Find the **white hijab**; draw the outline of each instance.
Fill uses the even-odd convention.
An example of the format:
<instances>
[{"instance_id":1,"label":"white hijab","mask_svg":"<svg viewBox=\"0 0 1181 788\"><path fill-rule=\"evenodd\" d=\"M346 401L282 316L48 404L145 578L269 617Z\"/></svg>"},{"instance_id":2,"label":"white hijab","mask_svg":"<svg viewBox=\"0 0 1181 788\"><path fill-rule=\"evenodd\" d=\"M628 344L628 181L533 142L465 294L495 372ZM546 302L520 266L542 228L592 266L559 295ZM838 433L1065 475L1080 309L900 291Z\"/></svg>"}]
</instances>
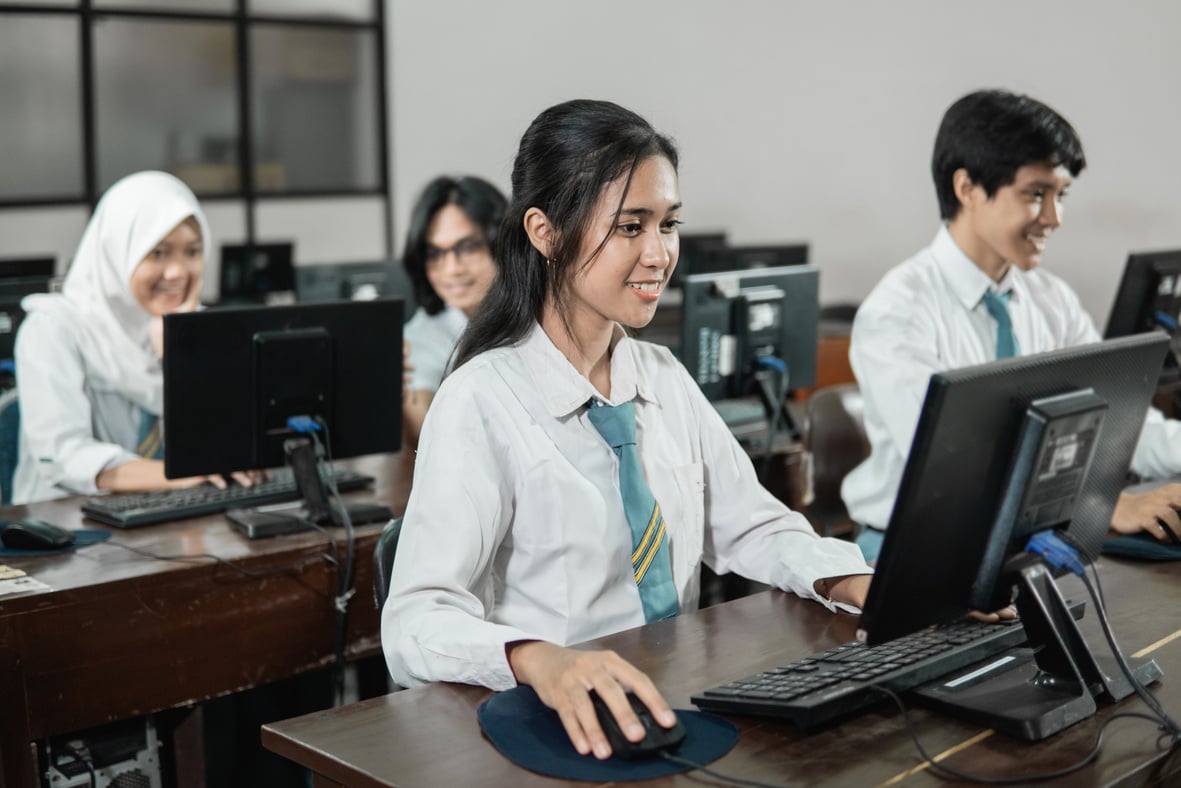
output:
<instances>
[{"instance_id":1,"label":"white hijab","mask_svg":"<svg viewBox=\"0 0 1181 788\"><path fill-rule=\"evenodd\" d=\"M30 296L21 303L26 312L45 311L72 325L88 367L87 382L93 389L119 392L151 413L161 414L163 406L163 383L160 359L151 344L150 333L154 318L137 302L129 287L132 272L154 247L185 219L195 217L206 254L212 245L207 221L192 191L178 179L164 172L146 171L130 175L113 184L101 198L87 226L64 281L62 293ZM189 297L179 311L195 310L200 292L200 276L192 283Z\"/></svg>"}]
</instances>

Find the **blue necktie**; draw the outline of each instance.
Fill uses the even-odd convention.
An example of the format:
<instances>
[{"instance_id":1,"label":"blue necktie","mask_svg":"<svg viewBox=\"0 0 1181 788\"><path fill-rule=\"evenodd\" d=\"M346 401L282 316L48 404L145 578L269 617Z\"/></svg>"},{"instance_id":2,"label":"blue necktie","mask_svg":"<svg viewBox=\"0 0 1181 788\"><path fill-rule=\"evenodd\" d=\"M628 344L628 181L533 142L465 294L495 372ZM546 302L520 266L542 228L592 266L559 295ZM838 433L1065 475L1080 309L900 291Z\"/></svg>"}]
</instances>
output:
<instances>
[{"instance_id":1,"label":"blue necktie","mask_svg":"<svg viewBox=\"0 0 1181 788\"><path fill-rule=\"evenodd\" d=\"M999 295L990 290L986 290L983 299L985 307L997 324L996 358L1001 359L1013 357L1019 354L1019 350L1016 338L1013 332L1012 323L1008 308L1008 302L1012 292L1006 292Z\"/></svg>"},{"instance_id":2,"label":"blue necktie","mask_svg":"<svg viewBox=\"0 0 1181 788\"><path fill-rule=\"evenodd\" d=\"M146 459L158 460L163 458L163 444L158 416L142 409L136 453Z\"/></svg>"},{"instance_id":3,"label":"blue necktie","mask_svg":"<svg viewBox=\"0 0 1181 788\"><path fill-rule=\"evenodd\" d=\"M637 448L634 403L629 401L613 407L600 405L593 400L589 403L588 418L617 455L619 462L619 486L626 517L631 531L633 551L631 559L635 580L639 589L646 623L676 616L680 611L675 586L673 582L665 524L658 504L644 479Z\"/></svg>"}]
</instances>

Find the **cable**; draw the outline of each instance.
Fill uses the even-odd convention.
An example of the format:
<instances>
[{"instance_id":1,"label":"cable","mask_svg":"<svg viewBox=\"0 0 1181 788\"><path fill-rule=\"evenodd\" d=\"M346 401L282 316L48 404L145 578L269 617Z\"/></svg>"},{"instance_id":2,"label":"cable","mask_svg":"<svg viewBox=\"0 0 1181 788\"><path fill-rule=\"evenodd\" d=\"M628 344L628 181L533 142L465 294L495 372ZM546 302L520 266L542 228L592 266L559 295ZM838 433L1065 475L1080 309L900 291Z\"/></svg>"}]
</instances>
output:
<instances>
[{"instance_id":1,"label":"cable","mask_svg":"<svg viewBox=\"0 0 1181 788\"><path fill-rule=\"evenodd\" d=\"M736 785L751 786L755 788L783 788L783 786L735 777L723 774L691 760L665 752L660 754L662 758L676 764L697 770L717 779Z\"/></svg>"},{"instance_id":2,"label":"cable","mask_svg":"<svg viewBox=\"0 0 1181 788\"><path fill-rule=\"evenodd\" d=\"M907 708L898 694L888 688L877 685L867 685L891 698L903 714L904 721L915 747L922 759L935 774L944 777L992 785L1023 785L1035 781L1049 780L1073 774L1093 761L1101 751L1103 740L1107 726L1117 719L1130 718L1144 719L1154 722L1159 722L1154 717L1138 712L1129 712L1114 714L1107 718L1099 727L1094 745L1084 758L1076 763L1055 771L1018 777L993 777L978 775L960 771L935 760L929 755L920 742Z\"/></svg>"},{"instance_id":3,"label":"cable","mask_svg":"<svg viewBox=\"0 0 1181 788\"><path fill-rule=\"evenodd\" d=\"M337 486L334 475L330 472L332 457L330 432L327 423L319 417L315 417L315 421L324 432L323 446L316 431L310 432L316 448L316 456L320 459L318 472L325 481L338 509L345 530L346 556L342 573L338 562L338 593L334 603L336 614L336 649L335 686L338 704L343 706L345 686L345 647L347 632L347 613L348 603L355 594L353 586L353 577L355 558L355 534L350 514Z\"/></svg>"},{"instance_id":4,"label":"cable","mask_svg":"<svg viewBox=\"0 0 1181 788\"><path fill-rule=\"evenodd\" d=\"M1115 639L1106 610L1105 600L1097 567L1086 552L1068 533L1062 533L1063 539L1078 551L1089 568L1094 579L1094 586L1085 572L1080 575L1095 605L1102 631L1115 660L1126 678L1141 699L1154 713L1163 730L1164 735L1171 737L1174 743L1181 740L1181 727L1164 709L1157 698L1149 692L1135 676Z\"/></svg>"}]
</instances>

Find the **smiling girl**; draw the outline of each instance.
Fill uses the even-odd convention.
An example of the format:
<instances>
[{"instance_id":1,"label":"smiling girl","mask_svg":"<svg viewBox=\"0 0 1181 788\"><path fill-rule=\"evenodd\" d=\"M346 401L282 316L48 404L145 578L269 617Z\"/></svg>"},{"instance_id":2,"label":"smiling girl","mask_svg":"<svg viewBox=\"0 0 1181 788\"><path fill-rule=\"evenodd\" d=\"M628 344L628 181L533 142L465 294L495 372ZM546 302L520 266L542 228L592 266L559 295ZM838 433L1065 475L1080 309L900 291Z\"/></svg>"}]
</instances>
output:
<instances>
[{"instance_id":1,"label":"smiling girl","mask_svg":"<svg viewBox=\"0 0 1181 788\"><path fill-rule=\"evenodd\" d=\"M96 492L158 489L199 483L203 478L169 480L163 475L161 423L163 388L159 343L163 314L196 309L210 230L193 193L177 178L161 172L140 172L121 179L104 194L87 226L59 293L26 297L22 307L28 312L17 337L15 356L21 407L20 457L14 481L14 503Z\"/></svg>"},{"instance_id":2,"label":"smiling girl","mask_svg":"<svg viewBox=\"0 0 1181 788\"><path fill-rule=\"evenodd\" d=\"M624 694L633 690L663 725L673 725L672 711L646 675L613 653L575 648L573 644L696 609L702 560L719 573L734 571L836 608L862 604L871 572L854 544L819 537L808 523L760 486L750 460L682 365L664 348L628 337L623 328L647 325L678 261L681 208L675 145L635 113L607 101L573 101L545 110L525 132L514 164L511 201L498 237L499 274L460 342L455 372L445 379L426 418L382 626L383 649L395 680L404 686L445 679L501 689L528 683L558 713L576 750L604 759L611 753L588 694L595 689L633 742L644 734Z\"/></svg>"}]
</instances>

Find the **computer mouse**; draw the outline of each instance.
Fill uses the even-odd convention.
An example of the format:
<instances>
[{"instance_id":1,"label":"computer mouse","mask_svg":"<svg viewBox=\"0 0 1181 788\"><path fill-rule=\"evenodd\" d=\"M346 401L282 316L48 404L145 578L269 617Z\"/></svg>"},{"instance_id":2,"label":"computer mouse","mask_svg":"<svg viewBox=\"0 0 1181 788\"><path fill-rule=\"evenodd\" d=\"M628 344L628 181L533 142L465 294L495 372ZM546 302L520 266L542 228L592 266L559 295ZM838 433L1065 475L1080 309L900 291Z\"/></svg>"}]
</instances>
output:
<instances>
[{"instance_id":1,"label":"computer mouse","mask_svg":"<svg viewBox=\"0 0 1181 788\"><path fill-rule=\"evenodd\" d=\"M9 521L0 527L0 542L10 549L35 550L52 550L66 547L74 543L75 537L71 531L55 524L43 520L33 519Z\"/></svg>"},{"instance_id":2,"label":"computer mouse","mask_svg":"<svg viewBox=\"0 0 1181 788\"><path fill-rule=\"evenodd\" d=\"M673 750L684 740L687 730L679 718L672 728L663 728L635 693L627 692L627 698L632 708L645 730L645 737L637 743L628 740L608 706L595 691L591 691L590 696L600 724L608 739L614 757L626 759L638 759L658 757L660 753Z\"/></svg>"},{"instance_id":3,"label":"computer mouse","mask_svg":"<svg viewBox=\"0 0 1181 788\"><path fill-rule=\"evenodd\" d=\"M1168 537L1170 542L1174 545L1181 546L1181 538L1175 530L1162 520L1158 519L1157 522L1163 529Z\"/></svg>"}]
</instances>

